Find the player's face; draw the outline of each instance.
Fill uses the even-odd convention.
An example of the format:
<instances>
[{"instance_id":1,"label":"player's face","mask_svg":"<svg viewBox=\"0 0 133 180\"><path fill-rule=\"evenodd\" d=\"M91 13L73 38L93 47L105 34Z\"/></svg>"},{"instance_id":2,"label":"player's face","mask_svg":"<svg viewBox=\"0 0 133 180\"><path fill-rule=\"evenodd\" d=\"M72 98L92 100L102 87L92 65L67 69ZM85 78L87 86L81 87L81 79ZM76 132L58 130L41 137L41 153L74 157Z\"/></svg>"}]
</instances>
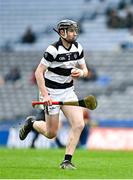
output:
<instances>
[{"instance_id":1,"label":"player's face","mask_svg":"<svg viewBox=\"0 0 133 180\"><path fill-rule=\"evenodd\" d=\"M67 29L67 36L66 40L71 43L75 41L77 38L78 33L78 29L79 28L71 27Z\"/></svg>"}]
</instances>

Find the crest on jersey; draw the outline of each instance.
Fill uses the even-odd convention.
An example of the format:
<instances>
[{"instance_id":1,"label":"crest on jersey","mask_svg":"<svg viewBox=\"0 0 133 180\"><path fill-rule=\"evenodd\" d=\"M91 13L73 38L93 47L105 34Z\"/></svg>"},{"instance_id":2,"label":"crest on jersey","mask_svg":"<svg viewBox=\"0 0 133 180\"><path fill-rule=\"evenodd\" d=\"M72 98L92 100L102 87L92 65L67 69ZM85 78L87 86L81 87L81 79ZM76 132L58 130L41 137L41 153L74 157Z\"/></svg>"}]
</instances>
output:
<instances>
[{"instance_id":1,"label":"crest on jersey","mask_svg":"<svg viewBox=\"0 0 133 180\"><path fill-rule=\"evenodd\" d=\"M74 59L77 59L77 55L78 54L74 53Z\"/></svg>"}]
</instances>

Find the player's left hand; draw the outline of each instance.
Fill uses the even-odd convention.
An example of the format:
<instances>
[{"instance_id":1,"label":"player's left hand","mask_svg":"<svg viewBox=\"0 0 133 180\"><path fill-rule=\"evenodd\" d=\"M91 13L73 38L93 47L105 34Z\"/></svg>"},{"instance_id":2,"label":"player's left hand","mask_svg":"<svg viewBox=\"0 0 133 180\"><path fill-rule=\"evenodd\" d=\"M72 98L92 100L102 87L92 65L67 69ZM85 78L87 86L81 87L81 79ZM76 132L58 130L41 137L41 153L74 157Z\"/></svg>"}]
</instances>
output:
<instances>
[{"instance_id":1,"label":"player's left hand","mask_svg":"<svg viewBox=\"0 0 133 180\"><path fill-rule=\"evenodd\" d=\"M77 78L82 77L84 73L83 74L83 70L77 68L73 68L71 71L71 75L73 78Z\"/></svg>"}]
</instances>

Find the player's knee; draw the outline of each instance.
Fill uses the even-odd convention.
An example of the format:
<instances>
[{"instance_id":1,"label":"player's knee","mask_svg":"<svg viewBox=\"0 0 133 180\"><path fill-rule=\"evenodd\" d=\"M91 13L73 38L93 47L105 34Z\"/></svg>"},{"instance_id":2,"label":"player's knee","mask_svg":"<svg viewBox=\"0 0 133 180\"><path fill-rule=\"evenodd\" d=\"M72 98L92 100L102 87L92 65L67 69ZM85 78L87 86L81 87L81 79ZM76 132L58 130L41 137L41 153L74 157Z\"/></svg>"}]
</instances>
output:
<instances>
[{"instance_id":1,"label":"player's knee","mask_svg":"<svg viewBox=\"0 0 133 180\"><path fill-rule=\"evenodd\" d=\"M76 124L75 129L79 131L82 131L84 127L85 123L84 125L84 122L79 122L81 123Z\"/></svg>"},{"instance_id":2,"label":"player's knee","mask_svg":"<svg viewBox=\"0 0 133 180\"><path fill-rule=\"evenodd\" d=\"M56 137L57 133L55 132L49 132L48 131L47 136L49 139L54 139L52 138Z\"/></svg>"}]
</instances>

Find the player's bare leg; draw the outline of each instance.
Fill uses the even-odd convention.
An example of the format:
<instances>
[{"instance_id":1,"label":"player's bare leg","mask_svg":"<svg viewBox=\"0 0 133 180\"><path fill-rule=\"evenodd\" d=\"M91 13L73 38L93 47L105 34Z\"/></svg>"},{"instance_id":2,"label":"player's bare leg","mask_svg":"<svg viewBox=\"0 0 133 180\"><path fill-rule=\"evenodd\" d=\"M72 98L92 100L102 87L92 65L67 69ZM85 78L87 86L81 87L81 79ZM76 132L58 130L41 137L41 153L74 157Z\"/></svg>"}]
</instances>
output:
<instances>
[{"instance_id":1,"label":"player's bare leg","mask_svg":"<svg viewBox=\"0 0 133 180\"><path fill-rule=\"evenodd\" d=\"M32 129L36 129L35 130L43 135L48 138L51 139L55 137L57 133L59 121L59 115L57 114L55 115L47 115L46 120L47 121L39 120L41 121L36 121L34 116L31 116L27 117L27 118L24 125L20 130L19 132L19 136L21 140L24 140Z\"/></svg>"},{"instance_id":2,"label":"player's bare leg","mask_svg":"<svg viewBox=\"0 0 133 180\"><path fill-rule=\"evenodd\" d=\"M81 107L67 106L63 106L62 109L65 115L68 119L71 126L70 132L67 145L66 148L65 156L64 160L61 164L60 167L64 169L75 169L75 166L71 163L71 159L74 152L79 141L79 138L84 127L83 113L83 109Z\"/></svg>"},{"instance_id":3,"label":"player's bare leg","mask_svg":"<svg viewBox=\"0 0 133 180\"><path fill-rule=\"evenodd\" d=\"M54 115L47 115L46 113L46 121L35 121L33 125L33 128L40 133L46 137L50 139L54 138L56 135L58 130L59 120L59 116L58 114Z\"/></svg>"}]
</instances>

